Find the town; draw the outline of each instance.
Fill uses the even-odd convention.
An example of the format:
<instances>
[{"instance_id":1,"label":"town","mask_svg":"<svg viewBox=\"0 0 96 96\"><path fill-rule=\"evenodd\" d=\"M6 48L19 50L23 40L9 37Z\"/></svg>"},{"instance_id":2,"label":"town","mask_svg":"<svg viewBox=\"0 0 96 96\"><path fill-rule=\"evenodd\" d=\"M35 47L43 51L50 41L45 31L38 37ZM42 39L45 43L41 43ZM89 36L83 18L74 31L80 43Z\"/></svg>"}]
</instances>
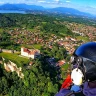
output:
<instances>
[{"instance_id":1,"label":"town","mask_svg":"<svg viewBox=\"0 0 96 96\"><path fill-rule=\"evenodd\" d=\"M5 19L6 21L0 28L0 69L1 83L0 88L1 96L7 96L6 93L9 96L54 96L59 89L63 81L70 72L71 70L70 58L73 53L78 46L84 43L89 41L93 41L96 42L96 32L95 34L96 29L94 26L90 26L82 23L81 24L76 22L61 21L55 17L50 17L42 15L33 15L10 14L6 14L6 15L2 15L3 17L2 18L8 17ZM9 22L9 19L7 20L7 18L14 19L10 24L6 24L7 21ZM14 25L9 25L12 24ZM25 94L27 95L22 95Z\"/></svg>"}]
</instances>

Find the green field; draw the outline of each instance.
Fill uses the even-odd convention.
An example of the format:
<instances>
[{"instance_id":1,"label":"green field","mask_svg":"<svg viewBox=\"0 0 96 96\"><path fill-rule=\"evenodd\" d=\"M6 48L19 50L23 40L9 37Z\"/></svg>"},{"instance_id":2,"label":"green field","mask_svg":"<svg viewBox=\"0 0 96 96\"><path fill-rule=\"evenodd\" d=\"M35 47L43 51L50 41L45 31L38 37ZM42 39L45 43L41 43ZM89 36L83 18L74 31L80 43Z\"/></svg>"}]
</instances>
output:
<instances>
[{"instance_id":1,"label":"green field","mask_svg":"<svg viewBox=\"0 0 96 96\"><path fill-rule=\"evenodd\" d=\"M20 45L30 49L40 49L42 45L41 44L37 44L27 45L24 44Z\"/></svg>"},{"instance_id":2,"label":"green field","mask_svg":"<svg viewBox=\"0 0 96 96\"><path fill-rule=\"evenodd\" d=\"M18 65L18 66L22 66L24 64L28 64L29 60L28 58L22 57L20 55L9 53L0 53L0 57L4 57L4 58L12 61Z\"/></svg>"},{"instance_id":3,"label":"green field","mask_svg":"<svg viewBox=\"0 0 96 96\"><path fill-rule=\"evenodd\" d=\"M83 40L87 42L88 40L89 42L89 38L84 36L77 36L76 38L79 40Z\"/></svg>"},{"instance_id":4,"label":"green field","mask_svg":"<svg viewBox=\"0 0 96 96\"><path fill-rule=\"evenodd\" d=\"M4 31L2 30L4 29L0 28L0 33Z\"/></svg>"}]
</instances>

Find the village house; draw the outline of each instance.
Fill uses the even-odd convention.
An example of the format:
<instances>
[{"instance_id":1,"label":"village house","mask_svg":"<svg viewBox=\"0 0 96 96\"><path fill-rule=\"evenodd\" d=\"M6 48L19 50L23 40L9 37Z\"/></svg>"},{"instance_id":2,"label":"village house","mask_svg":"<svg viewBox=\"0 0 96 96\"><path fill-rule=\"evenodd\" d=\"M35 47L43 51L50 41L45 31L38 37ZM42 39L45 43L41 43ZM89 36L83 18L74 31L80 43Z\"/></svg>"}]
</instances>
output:
<instances>
[{"instance_id":1,"label":"village house","mask_svg":"<svg viewBox=\"0 0 96 96\"><path fill-rule=\"evenodd\" d=\"M59 60L56 65L57 66L61 66L67 62L64 60Z\"/></svg>"},{"instance_id":2,"label":"village house","mask_svg":"<svg viewBox=\"0 0 96 96\"><path fill-rule=\"evenodd\" d=\"M34 59L39 56L40 56L40 50L36 49L30 49L22 47L21 48L21 55L27 57Z\"/></svg>"},{"instance_id":3,"label":"village house","mask_svg":"<svg viewBox=\"0 0 96 96\"><path fill-rule=\"evenodd\" d=\"M33 63L31 60L29 63L30 67Z\"/></svg>"}]
</instances>

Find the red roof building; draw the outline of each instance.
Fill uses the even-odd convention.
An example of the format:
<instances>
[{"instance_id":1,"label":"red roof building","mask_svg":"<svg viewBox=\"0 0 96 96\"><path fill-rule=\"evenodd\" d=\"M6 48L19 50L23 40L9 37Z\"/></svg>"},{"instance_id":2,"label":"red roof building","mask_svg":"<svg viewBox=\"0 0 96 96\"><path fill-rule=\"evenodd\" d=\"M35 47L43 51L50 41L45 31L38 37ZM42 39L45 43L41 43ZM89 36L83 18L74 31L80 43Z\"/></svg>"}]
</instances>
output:
<instances>
[{"instance_id":1,"label":"red roof building","mask_svg":"<svg viewBox=\"0 0 96 96\"><path fill-rule=\"evenodd\" d=\"M61 60L57 62L56 66L61 66L66 63L65 60Z\"/></svg>"},{"instance_id":2,"label":"red roof building","mask_svg":"<svg viewBox=\"0 0 96 96\"><path fill-rule=\"evenodd\" d=\"M30 49L22 47L21 50L21 55L24 56L34 59L35 58L39 55L40 55L40 50L36 49Z\"/></svg>"}]
</instances>

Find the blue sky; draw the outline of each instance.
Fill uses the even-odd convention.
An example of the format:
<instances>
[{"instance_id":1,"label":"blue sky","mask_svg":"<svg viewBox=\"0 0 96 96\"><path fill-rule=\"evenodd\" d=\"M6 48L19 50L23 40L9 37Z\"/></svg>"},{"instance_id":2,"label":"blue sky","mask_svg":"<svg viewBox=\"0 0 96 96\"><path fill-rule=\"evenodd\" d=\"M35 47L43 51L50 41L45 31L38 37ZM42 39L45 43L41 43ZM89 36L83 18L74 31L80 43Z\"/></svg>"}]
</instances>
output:
<instances>
[{"instance_id":1,"label":"blue sky","mask_svg":"<svg viewBox=\"0 0 96 96\"><path fill-rule=\"evenodd\" d=\"M49 8L52 7L50 8L59 7L66 7L78 9L78 10L86 12L91 13L96 15L96 0L0 0L0 4L11 3L24 3L34 5L38 5Z\"/></svg>"}]
</instances>

